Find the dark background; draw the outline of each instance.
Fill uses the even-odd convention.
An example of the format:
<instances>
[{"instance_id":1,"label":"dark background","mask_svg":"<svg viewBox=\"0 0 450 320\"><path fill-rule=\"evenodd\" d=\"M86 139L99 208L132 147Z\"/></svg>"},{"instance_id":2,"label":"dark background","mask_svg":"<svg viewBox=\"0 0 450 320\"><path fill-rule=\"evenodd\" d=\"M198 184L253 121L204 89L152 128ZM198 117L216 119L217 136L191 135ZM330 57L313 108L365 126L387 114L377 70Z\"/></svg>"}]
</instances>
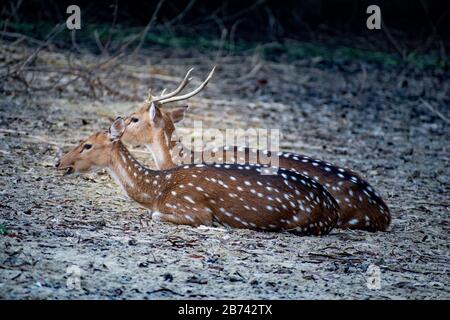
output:
<instances>
[{"instance_id":1,"label":"dark background","mask_svg":"<svg viewBox=\"0 0 450 320\"><path fill-rule=\"evenodd\" d=\"M239 20L242 28L247 32L241 36L264 38L273 34L267 34L270 24L278 24L277 36L294 36L303 28L319 28L325 26L343 31L356 31L365 25L367 15L365 11L369 5L375 4L381 7L384 20L390 27L409 31L412 35L436 29L437 33L444 35L449 30L450 24L449 14L450 2L445 0L387 0L383 1L347 0L339 0L329 1L317 0L275 1L271 0L261 1L239 1L235 0L221 1L182 1L178 0L166 1L98 1L75 1L65 0L61 1L37 0L19 1L6 1L2 13L2 19L12 15L14 19L23 19L27 21L49 21L56 22L66 19L65 9L72 4L77 4L82 8L83 18L88 22L111 22L117 5L117 21L124 24L138 26L146 24L159 3L162 4L157 18L161 22L165 22L175 19L193 27L201 27L209 21L216 19L221 19L225 27L230 27Z\"/></svg>"},{"instance_id":2,"label":"dark background","mask_svg":"<svg viewBox=\"0 0 450 320\"><path fill-rule=\"evenodd\" d=\"M442 46L448 51L450 28L450 1L442 0L414 0L410 1L400 0L372 1L344 0L326 1L316 0L288 1L238 1L234 0L222 1L145 1L140 2L120 1L40 1L36 0L22 1L4 1L1 11L2 29L12 31L26 31L40 38L46 30L42 24L63 22L67 17L65 10L69 4L77 4L81 7L83 27L104 24L114 28L121 28L145 27L151 19L154 12L158 10L156 18L152 23L152 32L169 33L173 36L193 36L220 37L224 31L235 40L241 40L262 42L273 41L282 41L287 38L302 40L318 40L328 42L348 44L354 41L355 37L367 35L366 20L368 16L365 9L372 4L378 4L381 8L384 26L396 41L409 48L425 51ZM379 39L373 36L369 41L377 44L378 49L396 51L391 39L386 42L386 31L374 31L379 33ZM370 44L360 40L358 46L370 47Z\"/></svg>"}]
</instances>

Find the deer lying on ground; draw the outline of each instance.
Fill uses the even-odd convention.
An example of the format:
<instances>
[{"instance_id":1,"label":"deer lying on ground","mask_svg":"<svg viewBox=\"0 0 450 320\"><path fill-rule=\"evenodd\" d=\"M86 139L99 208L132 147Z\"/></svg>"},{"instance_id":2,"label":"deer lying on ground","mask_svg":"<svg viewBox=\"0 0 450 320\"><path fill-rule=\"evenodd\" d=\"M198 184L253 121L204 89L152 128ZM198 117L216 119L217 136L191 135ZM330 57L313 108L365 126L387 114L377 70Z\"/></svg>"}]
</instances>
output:
<instances>
[{"instance_id":1,"label":"deer lying on ground","mask_svg":"<svg viewBox=\"0 0 450 320\"><path fill-rule=\"evenodd\" d=\"M69 173L87 171L93 168L106 168L110 174L124 190L130 198L152 211L152 218L163 221L194 226L219 224L230 227L272 231L288 231L301 235L325 235L335 226L338 215L338 206L333 197L319 184L305 176L286 170L280 170L274 175L261 175L261 170L270 170L271 167L230 164L218 165L194 164L181 166L165 170L150 170L138 162L129 152L120 140L126 126L123 118L117 118L108 132L101 132L92 135L62 157L56 167Z\"/></svg>"},{"instance_id":2,"label":"deer lying on ground","mask_svg":"<svg viewBox=\"0 0 450 320\"><path fill-rule=\"evenodd\" d=\"M385 231L389 225L391 220L390 212L387 206L371 185L352 170L342 168L329 163L306 156L289 152L278 152L279 166L309 177L324 186L335 199L340 207L337 227L373 231ZM158 168L163 169L173 168L175 166L170 151L177 145L172 139L176 123L182 120L187 107L179 108L170 111L161 109L163 105L172 102L188 99L202 90L206 86L214 71L214 67L204 82L193 92L183 95L178 95L190 80L189 75L192 70L191 68L175 91L159 96L153 96L141 105L138 110L125 119L126 129L122 138L124 142L136 145L147 145L151 152ZM260 158L270 156L272 152L233 146L226 146L221 149L198 152L192 151L188 154L181 155L184 159L183 163L201 163L213 153L221 163L264 163Z\"/></svg>"}]
</instances>

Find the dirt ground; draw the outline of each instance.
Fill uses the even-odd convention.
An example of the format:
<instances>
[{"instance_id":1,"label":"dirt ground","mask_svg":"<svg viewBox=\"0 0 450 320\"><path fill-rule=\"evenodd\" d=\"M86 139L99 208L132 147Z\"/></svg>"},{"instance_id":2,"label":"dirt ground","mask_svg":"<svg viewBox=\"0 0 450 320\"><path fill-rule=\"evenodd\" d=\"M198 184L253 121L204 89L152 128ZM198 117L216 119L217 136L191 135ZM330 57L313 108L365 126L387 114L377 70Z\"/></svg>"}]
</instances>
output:
<instances>
[{"instance_id":1,"label":"dirt ground","mask_svg":"<svg viewBox=\"0 0 450 320\"><path fill-rule=\"evenodd\" d=\"M233 55L206 56L194 51L175 53L157 49L125 59L107 71L97 70L103 83L115 88L121 93L89 88L78 80L60 90L54 87L27 95L13 82L5 86L19 93L0 95L0 248L0 299L217 299L450 299L450 252L449 222L450 206L450 128L450 78L448 73L404 68L391 68L359 62L338 65L314 59L289 61L280 56L275 62L264 60L255 52ZM311 155L360 172L381 194L392 211L393 221L389 232L377 233L335 230L323 237L300 237L289 234L178 226L152 221L147 212L125 197L111 178L104 172L64 177L54 169L55 159L85 136L108 127L115 115L128 113L136 107L135 97L144 97L150 85L159 91L166 86L172 89L188 67L194 66L196 79L203 78L214 62L219 62L219 68L208 88L189 102L191 107L184 122L179 125L179 134L187 134L194 121L202 120L206 128L278 128L282 130L281 149ZM381 289L369 289L367 284L371 277L367 270L372 265L380 268ZM42 51L38 62L56 66L65 54ZM80 288L70 286L72 265L81 271ZM152 165L145 150L137 148L133 150L143 162ZM52 74L37 74L39 85L46 84ZM93 63L93 57L85 56L83 64ZM15 48L17 54L26 48Z\"/></svg>"}]
</instances>

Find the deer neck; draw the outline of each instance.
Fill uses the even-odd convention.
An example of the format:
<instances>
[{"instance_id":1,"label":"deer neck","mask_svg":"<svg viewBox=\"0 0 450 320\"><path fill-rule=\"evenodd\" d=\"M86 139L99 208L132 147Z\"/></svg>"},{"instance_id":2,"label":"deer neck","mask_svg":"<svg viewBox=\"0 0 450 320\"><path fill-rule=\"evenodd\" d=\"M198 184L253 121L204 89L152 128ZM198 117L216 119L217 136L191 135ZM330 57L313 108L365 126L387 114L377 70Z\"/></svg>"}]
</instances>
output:
<instances>
[{"instance_id":1,"label":"deer neck","mask_svg":"<svg viewBox=\"0 0 450 320\"><path fill-rule=\"evenodd\" d=\"M157 171L151 170L145 167L134 158L120 141L115 143L112 152L111 161L108 170L110 174L128 196L137 202L147 207L152 208L160 193L161 185L159 179L159 175Z\"/></svg>"},{"instance_id":2,"label":"deer neck","mask_svg":"<svg viewBox=\"0 0 450 320\"><path fill-rule=\"evenodd\" d=\"M156 165L159 170L169 169L175 167L175 163L172 160L169 147L170 142L167 134L163 131L154 141L153 143L147 145L148 150L151 152Z\"/></svg>"}]
</instances>

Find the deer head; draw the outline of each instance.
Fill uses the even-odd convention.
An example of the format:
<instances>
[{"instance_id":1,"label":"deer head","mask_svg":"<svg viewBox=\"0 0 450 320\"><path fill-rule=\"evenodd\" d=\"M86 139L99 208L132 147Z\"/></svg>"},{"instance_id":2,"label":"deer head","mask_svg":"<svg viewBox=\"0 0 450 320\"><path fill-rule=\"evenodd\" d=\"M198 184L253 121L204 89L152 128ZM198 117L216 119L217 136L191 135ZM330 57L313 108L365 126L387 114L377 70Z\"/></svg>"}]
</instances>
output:
<instances>
[{"instance_id":1,"label":"deer head","mask_svg":"<svg viewBox=\"0 0 450 320\"><path fill-rule=\"evenodd\" d=\"M125 119L126 129L121 140L127 143L135 145L144 144L153 144L157 140L162 138L166 141L170 141L175 130L175 124L181 121L184 117L184 112L187 110L188 106L184 106L173 110L164 110L161 108L162 104L158 102L152 102L149 107L147 103L143 104L138 110ZM171 143L170 145L171 149L173 146Z\"/></svg>"},{"instance_id":2,"label":"deer head","mask_svg":"<svg viewBox=\"0 0 450 320\"><path fill-rule=\"evenodd\" d=\"M92 135L79 143L79 145L64 155L56 165L57 169L62 170L66 170L66 174L70 174L76 172L86 172L94 168L104 168L111 164L111 151L114 145L121 137L125 129L125 121L121 118L117 118L109 130L109 132L99 132Z\"/></svg>"},{"instance_id":3,"label":"deer head","mask_svg":"<svg viewBox=\"0 0 450 320\"><path fill-rule=\"evenodd\" d=\"M188 70L184 78L175 90L169 93L157 96L153 96L150 91L149 95L146 101L140 106L138 110L125 119L126 129L122 137L123 142L135 145L144 144L149 146L157 164L168 163L167 167L174 165L167 156L169 154L168 150L172 149L177 142L172 141L172 136L175 129L175 124L181 121L188 106L172 109L174 110L163 110L163 105L172 102L185 100L197 94L204 89L214 73L216 67L213 67L205 80L193 91L183 95L178 95L192 79L188 76L193 69ZM166 167L157 167L163 169Z\"/></svg>"}]
</instances>

